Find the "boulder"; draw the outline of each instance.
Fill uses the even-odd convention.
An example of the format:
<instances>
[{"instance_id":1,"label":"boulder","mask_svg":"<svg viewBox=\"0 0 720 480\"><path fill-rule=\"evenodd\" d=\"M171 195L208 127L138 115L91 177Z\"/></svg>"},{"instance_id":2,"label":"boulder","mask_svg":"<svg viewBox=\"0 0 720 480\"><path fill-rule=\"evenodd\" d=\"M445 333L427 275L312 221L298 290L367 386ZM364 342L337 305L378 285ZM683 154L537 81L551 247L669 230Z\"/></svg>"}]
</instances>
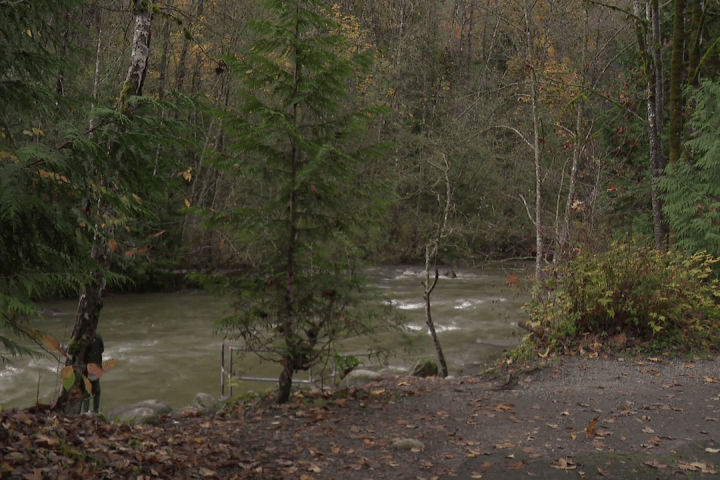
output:
<instances>
[{"instance_id":1,"label":"boulder","mask_svg":"<svg viewBox=\"0 0 720 480\"><path fill-rule=\"evenodd\" d=\"M387 367L387 368L380 369L377 373L381 375L382 377L386 379L390 379L395 378L399 376L400 373L405 374L407 373L406 369L405 371L400 371L400 370Z\"/></svg>"},{"instance_id":2,"label":"boulder","mask_svg":"<svg viewBox=\"0 0 720 480\"><path fill-rule=\"evenodd\" d=\"M376 372L368 370L358 369L360 370L353 370L344 378L340 384L341 388L354 387L360 387L372 382L382 380L383 376Z\"/></svg>"},{"instance_id":3,"label":"boulder","mask_svg":"<svg viewBox=\"0 0 720 480\"><path fill-rule=\"evenodd\" d=\"M419 451L424 449L424 444L418 440L412 439L400 439L393 442L390 447L394 450L402 450Z\"/></svg>"},{"instance_id":4,"label":"boulder","mask_svg":"<svg viewBox=\"0 0 720 480\"><path fill-rule=\"evenodd\" d=\"M195 395L192 408L196 409L200 414L213 414L217 412L220 408L221 402L210 395L204 392L200 392Z\"/></svg>"},{"instance_id":5,"label":"boulder","mask_svg":"<svg viewBox=\"0 0 720 480\"><path fill-rule=\"evenodd\" d=\"M107 416L109 420L117 423L134 424L153 424L157 422L161 416L166 415L172 412L172 408L166 404L158 400L147 400L131 405L117 408L110 411Z\"/></svg>"},{"instance_id":6,"label":"boulder","mask_svg":"<svg viewBox=\"0 0 720 480\"><path fill-rule=\"evenodd\" d=\"M429 359L425 359L420 361L415 365L411 371L411 376L425 377L436 376L439 371L438 365L433 360Z\"/></svg>"}]
</instances>

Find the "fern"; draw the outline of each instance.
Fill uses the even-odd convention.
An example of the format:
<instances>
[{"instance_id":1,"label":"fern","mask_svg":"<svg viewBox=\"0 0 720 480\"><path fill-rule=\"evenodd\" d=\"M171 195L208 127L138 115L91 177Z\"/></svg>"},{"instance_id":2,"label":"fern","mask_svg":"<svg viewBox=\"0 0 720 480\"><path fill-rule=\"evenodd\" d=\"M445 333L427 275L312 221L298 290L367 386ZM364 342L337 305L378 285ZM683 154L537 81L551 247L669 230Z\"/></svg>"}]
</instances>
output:
<instances>
[{"instance_id":1,"label":"fern","mask_svg":"<svg viewBox=\"0 0 720 480\"><path fill-rule=\"evenodd\" d=\"M685 158L667 167L666 175L661 181L661 187L664 191L664 211L675 233L675 237L678 247L690 252L699 252L705 250L716 255L720 254L720 115L720 83L706 79L701 82L701 88L692 92L697 101L697 106L689 125L694 134L685 144L687 151L692 152L692 158Z\"/></svg>"}]
</instances>

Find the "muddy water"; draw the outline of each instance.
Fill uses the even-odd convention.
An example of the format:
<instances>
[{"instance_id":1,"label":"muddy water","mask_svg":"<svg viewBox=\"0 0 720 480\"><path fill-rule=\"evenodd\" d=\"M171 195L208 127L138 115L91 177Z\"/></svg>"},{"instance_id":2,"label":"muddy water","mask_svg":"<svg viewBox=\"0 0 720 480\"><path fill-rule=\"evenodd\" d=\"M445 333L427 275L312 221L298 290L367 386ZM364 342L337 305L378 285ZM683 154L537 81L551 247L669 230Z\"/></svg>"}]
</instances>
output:
<instances>
[{"instance_id":1,"label":"muddy water","mask_svg":"<svg viewBox=\"0 0 720 480\"><path fill-rule=\"evenodd\" d=\"M204 391L216 396L220 394L220 360L223 341L214 331L215 322L227 311L223 302L202 292L108 296L101 317L100 332L104 339L106 348L104 360L117 359L120 363L102 379L102 410L156 397L176 408L191 404L195 392ZM487 358L518 343L516 322L526 317L521 309L528 296L504 284L510 271L523 278L526 270L522 265L495 264L468 271L457 270L457 278L442 277L431 297L433 318L452 374L473 374ZM422 281L424 273L419 267L396 266L373 269L369 276L382 295L406 316L408 329L416 335L418 350L389 359L390 365L399 370L410 368L416 359L433 355L434 351L426 330ZM55 396L59 387L58 372L60 363L47 356L41 359L17 358L10 364L0 364L0 405L4 408L29 406L38 400L48 402ZM35 325L67 344L74 320L76 301L59 301L43 305L58 311L58 315L39 319ZM277 376L277 369L273 364L235 360L235 373L257 376ZM238 389L262 390L273 387L271 383L242 381ZM355 353L363 344L357 343L351 347Z\"/></svg>"}]
</instances>

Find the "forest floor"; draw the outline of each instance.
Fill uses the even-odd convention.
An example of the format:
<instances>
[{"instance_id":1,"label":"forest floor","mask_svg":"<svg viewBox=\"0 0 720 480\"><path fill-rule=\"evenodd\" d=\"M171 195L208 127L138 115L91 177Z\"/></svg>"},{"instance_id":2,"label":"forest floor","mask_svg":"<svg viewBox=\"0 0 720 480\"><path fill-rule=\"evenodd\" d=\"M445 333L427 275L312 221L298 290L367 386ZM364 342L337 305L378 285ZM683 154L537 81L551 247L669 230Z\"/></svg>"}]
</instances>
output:
<instances>
[{"instance_id":1,"label":"forest floor","mask_svg":"<svg viewBox=\"0 0 720 480\"><path fill-rule=\"evenodd\" d=\"M187 411L184 417L165 416L158 425L118 425L88 416L64 416L38 408L0 413L0 478L122 478L334 479L410 479L621 478L668 478L680 475L696 478L715 476L720 470L720 360L669 360L661 358L613 359L568 357L553 360L519 375L517 384L498 390L504 379L488 376L447 379L399 377L336 393L306 392L296 394L288 405L277 406L257 401L205 417ZM396 443L404 439L421 443Z\"/></svg>"}]
</instances>

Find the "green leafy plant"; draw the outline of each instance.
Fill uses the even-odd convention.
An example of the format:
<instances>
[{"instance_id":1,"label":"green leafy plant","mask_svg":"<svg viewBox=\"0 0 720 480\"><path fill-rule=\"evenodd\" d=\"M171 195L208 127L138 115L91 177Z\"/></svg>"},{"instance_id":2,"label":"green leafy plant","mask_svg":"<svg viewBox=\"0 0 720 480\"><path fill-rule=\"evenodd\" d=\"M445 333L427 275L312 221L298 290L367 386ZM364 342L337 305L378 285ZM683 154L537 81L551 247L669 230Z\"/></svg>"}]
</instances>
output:
<instances>
[{"instance_id":1,"label":"green leafy plant","mask_svg":"<svg viewBox=\"0 0 720 480\"><path fill-rule=\"evenodd\" d=\"M608 251L598 254L586 251L548 274L536 286L534 299L524 306L533 319L528 325L532 332L522 350L526 355L530 349L560 352L570 350L582 338L594 336L596 342L621 334L650 350L661 350L670 346L681 349L706 349L719 346L716 334L720 331L720 314L717 309L720 292L718 281L712 275L714 266L720 259L703 252L689 255L677 250L661 251L633 242L614 242Z\"/></svg>"},{"instance_id":2,"label":"green leafy plant","mask_svg":"<svg viewBox=\"0 0 720 480\"><path fill-rule=\"evenodd\" d=\"M92 394L92 384L88 378L79 367L71 365L66 365L60 371L60 377L63 387L68 392L75 386L78 373L84 386L88 393ZM70 342L67 349L56 339L52 336L43 334L35 330L35 337L40 340L49 351L59 354L66 359L70 350L74 347L79 350L78 342ZM104 373L114 368L118 362L117 360L109 360L100 365L91 362L85 366L89 374L95 375L98 379L103 377Z\"/></svg>"},{"instance_id":3,"label":"green leafy plant","mask_svg":"<svg viewBox=\"0 0 720 480\"><path fill-rule=\"evenodd\" d=\"M692 157L686 156L680 160L668 165L666 173L660 184L664 191L664 211L674 231L673 236L678 247L690 252L706 250L715 255L720 255L720 85L717 81L704 79L699 89L693 89L690 93L695 97L697 104L689 125L694 137L686 142L687 152L693 151Z\"/></svg>"}]
</instances>

